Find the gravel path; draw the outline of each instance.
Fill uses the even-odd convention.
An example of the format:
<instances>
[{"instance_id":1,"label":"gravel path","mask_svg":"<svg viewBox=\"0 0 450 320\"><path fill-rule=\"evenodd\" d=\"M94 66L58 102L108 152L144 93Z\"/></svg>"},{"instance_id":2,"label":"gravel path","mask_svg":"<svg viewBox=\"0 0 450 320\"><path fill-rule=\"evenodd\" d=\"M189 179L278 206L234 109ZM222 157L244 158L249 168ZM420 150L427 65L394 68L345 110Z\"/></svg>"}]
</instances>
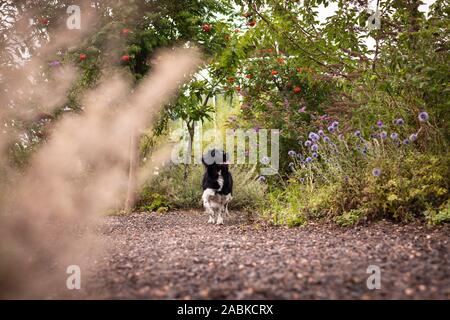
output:
<instances>
[{"instance_id":1,"label":"gravel path","mask_svg":"<svg viewBox=\"0 0 450 320\"><path fill-rule=\"evenodd\" d=\"M103 234L110 246L105 257L96 263L94 275L87 285L88 296L94 298L204 299L384 299L401 298L450 299L450 227L430 228L423 225L397 225L385 222L347 229L329 225L313 224L304 227L289 229L248 222L244 217L233 214L230 221L224 226L208 225L206 216L200 212L173 212L160 215L144 213L106 218ZM381 290L368 290L366 284L368 275L366 271L369 265L378 265L381 271Z\"/></svg>"}]
</instances>

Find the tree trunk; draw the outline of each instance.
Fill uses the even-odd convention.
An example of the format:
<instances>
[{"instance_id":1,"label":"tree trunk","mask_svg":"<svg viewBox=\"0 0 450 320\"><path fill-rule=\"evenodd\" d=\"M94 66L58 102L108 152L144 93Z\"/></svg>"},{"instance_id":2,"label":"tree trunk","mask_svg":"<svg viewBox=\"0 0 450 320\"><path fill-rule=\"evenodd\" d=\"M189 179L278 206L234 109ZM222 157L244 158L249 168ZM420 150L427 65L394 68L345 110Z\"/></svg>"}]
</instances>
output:
<instances>
[{"instance_id":1,"label":"tree trunk","mask_svg":"<svg viewBox=\"0 0 450 320\"><path fill-rule=\"evenodd\" d=\"M184 172L184 179L187 179L188 173L188 166L190 165L192 158L193 141L194 137L194 123L193 121L191 122L187 122L186 121L189 138L188 136L188 145L187 154L185 155Z\"/></svg>"},{"instance_id":2,"label":"tree trunk","mask_svg":"<svg viewBox=\"0 0 450 320\"><path fill-rule=\"evenodd\" d=\"M125 209L124 207L126 213L131 213L132 209L133 209L136 197L137 165L138 152L136 146L136 142L137 138L134 129L130 135L129 154L129 164L128 179L127 194L125 204Z\"/></svg>"}]
</instances>

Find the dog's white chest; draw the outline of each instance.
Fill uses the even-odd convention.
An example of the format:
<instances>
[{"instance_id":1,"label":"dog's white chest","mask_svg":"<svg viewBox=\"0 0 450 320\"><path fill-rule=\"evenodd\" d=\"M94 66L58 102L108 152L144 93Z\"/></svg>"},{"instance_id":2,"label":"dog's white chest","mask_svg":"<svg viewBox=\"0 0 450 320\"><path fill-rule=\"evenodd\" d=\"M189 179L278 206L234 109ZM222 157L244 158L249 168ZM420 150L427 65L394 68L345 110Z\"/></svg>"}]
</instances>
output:
<instances>
[{"instance_id":1,"label":"dog's white chest","mask_svg":"<svg viewBox=\"0 0 450 320\"><path fill-rule=\"evenodd\" d=\"M224 182L224 179L222 175L220 173L217 181L219 185L219 189L218 189L219 191L222 190Z\"/></svg>"}]
</instances>

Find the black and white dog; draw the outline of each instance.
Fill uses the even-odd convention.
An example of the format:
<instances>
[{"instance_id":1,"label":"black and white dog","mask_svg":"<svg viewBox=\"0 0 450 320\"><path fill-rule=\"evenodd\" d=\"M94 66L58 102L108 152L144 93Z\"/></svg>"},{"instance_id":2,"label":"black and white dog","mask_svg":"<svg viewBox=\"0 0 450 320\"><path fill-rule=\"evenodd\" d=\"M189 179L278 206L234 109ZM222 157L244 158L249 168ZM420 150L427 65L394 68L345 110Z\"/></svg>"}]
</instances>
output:
<instances>
[{"instance_id":1,"label":"black and white dog","mask_svg":"<svg viewBox=\"0 0 450 320\"><path fill-rule=\"evenodd\" d=\"M217 149L212 149L205 154L202 158L202 161L206 168L202 183L203 189L202 199L205 210L209 215L208 223L223 224L225 218L228 214L228 204L232 198L233 179L228 167L228 156L224 151Z\"/></svg>"}]
</instances>

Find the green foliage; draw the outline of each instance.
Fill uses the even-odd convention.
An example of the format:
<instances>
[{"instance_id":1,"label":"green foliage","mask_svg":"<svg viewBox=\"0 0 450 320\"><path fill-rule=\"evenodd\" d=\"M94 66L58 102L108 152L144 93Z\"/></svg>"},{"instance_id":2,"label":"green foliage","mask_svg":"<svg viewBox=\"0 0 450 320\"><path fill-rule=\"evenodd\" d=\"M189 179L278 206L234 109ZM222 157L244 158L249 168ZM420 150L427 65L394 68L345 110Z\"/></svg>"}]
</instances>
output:
<instances>
[{"instance_id":1,"label":"green foliage","mask_svg":"<svg viewBox=\"0 0 450 320\"><path fill-rule=\"evenodd\" d=\"M357 224L358 223L368 215L364 209L365 208L359 208L357 209L353 209L347 212L346 212L339 216L336 216L334 220L338 225L345 227L349 227Z\"/></svg>"},{"instance_id":2,"label":"green foliage","mask_svg":"<svg viewBox=\"0 0 450 320\"><path fill-rule=\"evenodd\" d=\"M274 222L290 225L300 224L312 219L331 218L340 225L347 226L364 221L385 218L397 221L409 221L413 219L425 219L434 224L448 222L448 199L450 184L450 158L448 153L433 154L420 152L410 145L399 145L392 141L379 139L366 140L349 136L324 144L318 142L320 158L308 162L294 159L290 168L294 170L282 191L277 188L270 193L268 206L265 211ZM362 148L358 145L362 142L365 144Z\"/></svg>"},{"instance_id":3,"label":"green foliage","mask_svg":"<svg viewBox=\"0 0 450 320\"><path fill-rule=\"evenodd\" d=\"M429 224L434 225L438 225L444 223L450 223L450 200L447 200L446 202L442 204L438 210L432 209L432 208L426 211L425 214Z\"/></svg>"},{"instance_id":4,"label":"green foliage","mask_svg":"<svg viewBox=\"0 0 450 320\"><path fill-rule=\"evenodd\" d=\"M450 163L448 155L437 156L433 155L412 153L400 159L383 163L383 173L381 177L371 177L367 178L367 185L363 191L365 196L369 198L368 205L371 208L376 208L386 216L391 217L397 220L409 220L411 217L423 215L427 207L437 208L448 198L449 190Z\"/></svg>"},{"instance_id":5,"label":"green foliage","mask_svg":"<svg viewBox=\"0 0 450 320\"><path fill-rule=\"evenodd\" d=\"M136 204L136 208L141 211L151 211L164 212L170 209L170 202L165 196L158 193L153 192L146 186L140 193Z\"/></svg>"}]
</instances>

